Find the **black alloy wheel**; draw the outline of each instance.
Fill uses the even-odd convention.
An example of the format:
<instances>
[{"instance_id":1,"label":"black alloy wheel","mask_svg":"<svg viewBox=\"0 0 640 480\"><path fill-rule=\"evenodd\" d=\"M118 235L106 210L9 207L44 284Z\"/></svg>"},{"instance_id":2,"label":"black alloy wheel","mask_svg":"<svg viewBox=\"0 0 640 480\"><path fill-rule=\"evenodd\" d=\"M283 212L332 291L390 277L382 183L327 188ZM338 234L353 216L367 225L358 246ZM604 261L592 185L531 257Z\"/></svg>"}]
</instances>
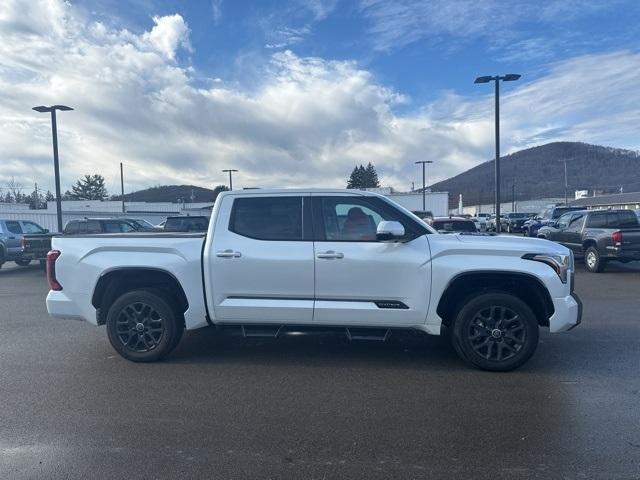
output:
<instances>
[{"instance_id":1,"label":"black alloy wheel","mask_svg":"<svg viewBox=\"0 0 640 480\"><path fill-rule=\"evenodd\" d=\"M514 295L504 292L486 292L473 295L465 302L454 320L451 337L455 350L463 360L481 369L495 371L507 371L517 368L526 362L535 352L538 342L539 330L537 318L527 304Z\"/></svg>"},{"instance_id":2,"label":"black alloy wheel","mask_svg":"<svg viewBox=\"0 0 640 480\"><path fill-rule=\"evenodd\" d=\"M126 359L137 362L149 362L159 360L172 351L178 343L184 330L184 321L180 312L172 298L167 292L151 289L142 289L128 292L119 297L109 308L107 316L107 331L110 342L116 351Z\"/></svg>"}]
</instances>

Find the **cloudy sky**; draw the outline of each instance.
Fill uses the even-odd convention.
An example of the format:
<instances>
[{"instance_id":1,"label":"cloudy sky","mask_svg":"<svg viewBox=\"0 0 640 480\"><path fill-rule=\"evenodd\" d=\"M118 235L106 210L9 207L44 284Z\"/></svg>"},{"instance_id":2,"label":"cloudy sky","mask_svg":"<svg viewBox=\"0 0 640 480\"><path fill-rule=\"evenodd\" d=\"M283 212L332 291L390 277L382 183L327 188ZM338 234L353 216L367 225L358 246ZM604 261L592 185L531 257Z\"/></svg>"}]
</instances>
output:
<instances>
[{"instance_id":1,"label":"cloudy sky","mask_svg":"<svg viewBox=\"0 0 640 480\"><path fill-rule=\"evenodd\" d=\"M63 191L85 172L105 175L110 192L119 191L119 161L125 164L127 191L159 184L193 184L210 187L227 181L221 168L240 169L233 183L239 186L343 186L354 164L373 162L384 184L404 190L421 180L415 160L433 160L428 179L439 181L493 157L493 98L489 85L472 85L476 75L521 73L521 81L503 85L503 151L508 152L556 140L574 140L640 150L640 1L588 0L503 1L499 0L262 0L105 0L101 1L1 0L0 13L0 187L13 177L31 190L34 182L53 191L50 118L30 110L35 105L66 104L76 109L58 116Z\"/></svg>"}]
</instances>

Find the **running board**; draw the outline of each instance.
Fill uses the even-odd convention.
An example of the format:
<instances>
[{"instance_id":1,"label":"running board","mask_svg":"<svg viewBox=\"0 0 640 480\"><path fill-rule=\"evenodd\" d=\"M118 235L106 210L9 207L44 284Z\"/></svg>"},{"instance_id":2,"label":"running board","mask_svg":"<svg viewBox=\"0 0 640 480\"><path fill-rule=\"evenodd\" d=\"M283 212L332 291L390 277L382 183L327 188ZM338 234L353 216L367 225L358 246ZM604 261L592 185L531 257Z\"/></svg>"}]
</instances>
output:
<instances>
[{"instance_id":1,"label":"running board","mask_svg":"<svg viewBox=\"0 0 640 480\"><path fill-rule=\"evenodd\" d=\"M380 341L385 342L391 334L391 329L387 328L359 327L349 327L345 329L346 331L346 335L349 340L363 340Z\"/></svg>"},{"instance_id":2,"label":"running board","mask_svg":"<svg viewBox=\"0 0 640 480\"><path fill-rule=\"evenodd\" d=\"M243 338L251 338L256 337L265 338L278 338L283 326L271 325L241 325L241 330Z\"/></svg>"},{"instance_id":3,"label":"running board","mask_svg":"<svg viewBox=\"0 0 640 480\"><path fill-rule=\"evenodd\" d=\"M380 341L385 342L391 334L392 329L383 327L350 327L295 325L279 325L275 324L259 325L254 324L248 325L228 325L219 325L219 328L225 333L239 335L245 338L278 338L283 336L334 335L343 335L350 341L357 340Z\"/></svg>"}]
</instances>

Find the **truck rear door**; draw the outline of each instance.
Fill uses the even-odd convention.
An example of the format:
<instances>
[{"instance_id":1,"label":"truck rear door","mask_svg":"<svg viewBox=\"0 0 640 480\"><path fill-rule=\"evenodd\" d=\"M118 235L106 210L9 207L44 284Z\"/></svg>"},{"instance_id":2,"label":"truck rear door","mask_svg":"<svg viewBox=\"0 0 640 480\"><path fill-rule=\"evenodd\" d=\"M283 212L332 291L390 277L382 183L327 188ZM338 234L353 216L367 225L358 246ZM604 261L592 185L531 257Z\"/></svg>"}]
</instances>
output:
<instances>
[{"instance_id":1,"label":"truck rear door","mask_svg":"<svg viewBox=\"0 0 640 480\"><path fill-rule=\"evenodd\" d=\"M209 294L217 322L256 323L310 323L313 317L314 277L314 261L310 198L308 195L298 194L272 196L256 194L244 195L240 193L225 195L221 200L214 226L214 236L205 261L205 266L209 271L207 288L213 289Z\"/></svg>"}]
</instances>

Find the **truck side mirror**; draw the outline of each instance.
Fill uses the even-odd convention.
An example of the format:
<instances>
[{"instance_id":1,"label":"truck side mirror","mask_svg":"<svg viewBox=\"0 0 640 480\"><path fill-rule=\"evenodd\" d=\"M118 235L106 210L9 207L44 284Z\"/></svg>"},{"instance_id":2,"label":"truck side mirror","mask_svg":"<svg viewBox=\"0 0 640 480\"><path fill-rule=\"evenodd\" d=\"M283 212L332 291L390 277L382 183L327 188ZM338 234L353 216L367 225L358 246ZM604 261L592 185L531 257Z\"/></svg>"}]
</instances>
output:
<instances>
[{"instance_id":1,"label":"truck side mirror","mask_svg":"<svg viewBox=\"0 0 640 480\"><path fill-rule=\"evenodd\" d=\"M400 222L394 221L382 221L377 225L376 237L378 241L397 241L405 236L405 230L403 226Z\"/></svg>"}]
</instances>

